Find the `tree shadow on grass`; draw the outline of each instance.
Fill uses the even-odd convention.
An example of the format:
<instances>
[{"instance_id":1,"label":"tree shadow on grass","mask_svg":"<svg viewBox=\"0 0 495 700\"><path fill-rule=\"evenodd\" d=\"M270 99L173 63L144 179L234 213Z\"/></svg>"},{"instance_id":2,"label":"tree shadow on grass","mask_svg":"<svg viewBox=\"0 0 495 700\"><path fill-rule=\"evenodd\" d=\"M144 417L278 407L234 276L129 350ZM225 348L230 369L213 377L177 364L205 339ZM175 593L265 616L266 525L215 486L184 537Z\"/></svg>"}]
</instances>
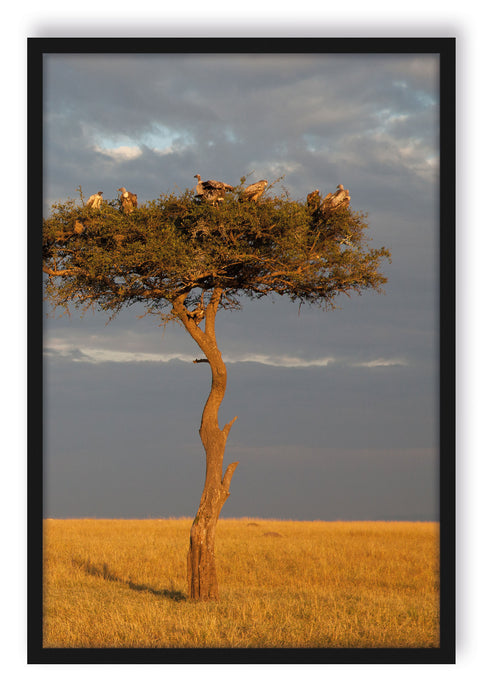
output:
<instances>
[{"instance_id":1,"label":"tree shadow on grass","mask_svg":"<svg viewBox=\"0 0 495 700\"><path fill-rule=\"evenodd\" d=\"M186 596L180 591L172 589L157 589L145 584L140 584L133 581L117 575L111 571L106 563L100 564L95 564L88 560L77 559L73 558L72 564L86 573L90 575L110 581L121 583L128 586L131 590L148 592L154 595L167 598L174 601L179 602L187 600Z\"/></svg>"}]
</instances>

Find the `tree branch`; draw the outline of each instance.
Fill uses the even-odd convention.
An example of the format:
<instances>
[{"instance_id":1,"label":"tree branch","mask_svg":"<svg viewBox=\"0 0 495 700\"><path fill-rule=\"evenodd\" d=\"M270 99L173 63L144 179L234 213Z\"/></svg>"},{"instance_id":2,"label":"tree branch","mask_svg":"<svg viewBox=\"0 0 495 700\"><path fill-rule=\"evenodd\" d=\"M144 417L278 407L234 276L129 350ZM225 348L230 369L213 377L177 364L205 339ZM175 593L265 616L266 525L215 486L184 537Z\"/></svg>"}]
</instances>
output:
<instances>
[{"instance_id":1,"label":"tree branch","mask_svg":"<svg viewBox=\"0 0 495 700\"><path fill-rule=\"evenodd\" d=\"M221 298L223 293L223 289L217 286L213 291L205 311L205 333L210 339L215 340L215 318Z\"/></svg>"},{"instance_id":2,"label":"tree branch","mask_svg":"<svg viewBox=\"0 0 495 700\"><path fill-rule=\"evenodd\" d=\"M237 466L238 466L239 462L238 461L232 463L228 465L225 471L222 481L222 485L227 492L229 491L230 484L234 473Z\"/></svg>"},{"instance_id":3,"label":"tree branch","mask_svg":"<svg viewBox=\"0 0 495 700\"><path fill-rule=\"evenodd\" d=\"M45 264L43 264L43 272L44 272L51 276L69 276L76 273L73 269L69 270L70 269L62 270L54 270L50 268Z\"/></svg>"},{"instance_id":4,"label":"tree branch","mask_svg":"<svg viewBox=\"0 0 495 700\"><path fill-rule=\"evenodd\" d=\"M206 354L205 348L206 344L205 342L206 338L205 334L188 314L187 309L184 303L187 297L189 292L185 292L174 299L172 301L173 308L175 313L191 336L197 343L201 349Z\"/></svg>"},{"instance_id":5,"label":"tree branch","mask_svg":"<svg viewBox=\"0 0 495 700\"><path fill-rule=\"evenodd\" d=\"M239 417L235 416L230 422L225 425L222 431L226 440L230 431L232 426L237 419Z\"/></svg>"}]
</instances>

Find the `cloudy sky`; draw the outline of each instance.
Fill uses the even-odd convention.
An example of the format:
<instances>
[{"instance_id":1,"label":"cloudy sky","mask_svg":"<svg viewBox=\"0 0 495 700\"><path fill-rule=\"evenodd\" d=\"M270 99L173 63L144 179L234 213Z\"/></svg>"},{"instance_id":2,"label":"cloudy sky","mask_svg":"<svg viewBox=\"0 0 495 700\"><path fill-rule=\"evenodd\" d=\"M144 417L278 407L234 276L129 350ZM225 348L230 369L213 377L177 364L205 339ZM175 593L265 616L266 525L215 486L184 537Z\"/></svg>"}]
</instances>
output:
<instances>
[{"instance_id":1,"label":"cloudy sky","mask_svg":"<svg viewBox=\"0 0 495 700\"><path fill-rule=\"evenodd\" d=\"M309 54L305 55L52 54L44 58L44 206L47 214L53 202L76 197L80 185L86 197L100 189L111 200L123 184L142 201L195 186L194 173L235 184L246 174L249 181L285 177L279 185L300 201L317 187L324 195L342 182L350 190L353 209L367 212L373 245L390 247L393 262L383 268L389 279L383 295L372 293L341 301L339 310L329 312L297 306L284 299L246 302L241 311L219 313L217 335L230 377L220 419L239 417L230 434L225 461L240 460L222 515L327 520L387 519L429 520L438 518L438 288L438 57L434 55ZM209 367L190 362L201 354L184 330L174 325L161 330L135 306L108 324L104 314L45 319L45 516L50 517L147 517L194 516L204 482L204 458L198 432L202 409L209 390Z\"/></svg>"}]
</instances>

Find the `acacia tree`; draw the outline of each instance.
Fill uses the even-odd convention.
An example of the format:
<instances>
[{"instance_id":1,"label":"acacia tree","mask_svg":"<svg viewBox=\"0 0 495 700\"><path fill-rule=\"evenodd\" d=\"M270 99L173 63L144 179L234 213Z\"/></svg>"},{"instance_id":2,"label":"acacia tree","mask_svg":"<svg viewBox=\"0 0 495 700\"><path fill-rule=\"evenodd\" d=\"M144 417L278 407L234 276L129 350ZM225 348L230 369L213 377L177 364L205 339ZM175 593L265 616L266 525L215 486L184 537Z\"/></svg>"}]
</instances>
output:
<instances>
[{"instance_id":1,"label":"acacia tree","mask_svg":"<svg viewBox=\"0 0 495 700\"><path fill-rule=\"evenodd\" d=\"M324 214L312 196L306 203L291 200L287 193L280 197L266 195L257 202L243 200L239 186L221 202L198 201L193 192L163 195L128 213L121 212L117 201L104 202L99 210L71 201L54 205L51 214L43 223L43 256L47 298L54 308L98 308L112 317L125 307L138 303L148 313L157 315L162 325L174 320L181 323L205 355L195 362L208 362L211 370L211 389L204 408L199 432L206 455L206 478L197 514L192 525L187 563L189 597L195 600L210 600L218 597L214 547L216 523L229 493L230 484L238 462L223 466L226 441L236 416L221 429L218 422L218 412L226 390L227 373L215 334L215 321L219 309L238 309L243 298L259 298L276 294L289 297L294 302L315 304L326 310L334 308L338 295L372 289L379 291L387 279L379 271L381 260L390 256L387 248L371 249L364 234L367 225L364 215L347 208Z\"/></svg>"}]
</instances>

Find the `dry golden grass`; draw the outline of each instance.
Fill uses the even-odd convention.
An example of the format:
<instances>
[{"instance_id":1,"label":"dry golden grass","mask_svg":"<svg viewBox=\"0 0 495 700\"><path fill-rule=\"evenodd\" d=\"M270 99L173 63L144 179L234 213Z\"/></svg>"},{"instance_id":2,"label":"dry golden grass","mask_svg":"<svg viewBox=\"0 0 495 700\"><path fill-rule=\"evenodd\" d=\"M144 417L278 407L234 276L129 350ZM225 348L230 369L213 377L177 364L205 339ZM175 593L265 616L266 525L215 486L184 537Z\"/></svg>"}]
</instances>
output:
<instances>
[{"instance_id":1,"label":"dry golden grass","mask_svg":"<svg viewBox=\"0 0 495 700\"><path fill-rule=\"evenodd\" d=\"M219 521L217 532L217 565L221 598L216 603L194 603L186 600L186 560L190 519L162 520L46 520L44 526L44 647L94 648L113 647L242 647L437 647L439 643L439 529L437 523L327 522L300 522L239 519Z\"/></svg>"}]
</instances>

